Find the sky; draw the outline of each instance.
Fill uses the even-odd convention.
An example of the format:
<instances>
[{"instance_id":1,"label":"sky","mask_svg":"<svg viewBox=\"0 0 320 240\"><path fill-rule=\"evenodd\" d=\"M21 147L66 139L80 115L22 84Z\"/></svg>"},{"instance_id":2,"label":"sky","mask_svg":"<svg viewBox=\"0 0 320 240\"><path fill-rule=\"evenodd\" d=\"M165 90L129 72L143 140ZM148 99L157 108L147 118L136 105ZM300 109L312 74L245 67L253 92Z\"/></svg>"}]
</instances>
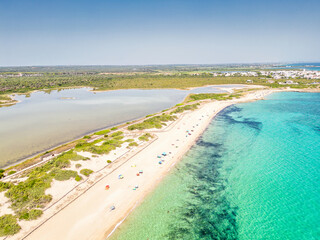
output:
<instances>
[{"instance_id":1,"label":"sky","mask_svg":"<svg viewBox=\"0 0 320 240\"><path fill-rule=\"evenodd\" d=\"M134 65L157 64L210 64L233 63L285 62L298 62L303 61L320 62L320 0L314 0L209 0L73 0L0 0L0 66L63 65Z\"/></svg>"}]
</instances>

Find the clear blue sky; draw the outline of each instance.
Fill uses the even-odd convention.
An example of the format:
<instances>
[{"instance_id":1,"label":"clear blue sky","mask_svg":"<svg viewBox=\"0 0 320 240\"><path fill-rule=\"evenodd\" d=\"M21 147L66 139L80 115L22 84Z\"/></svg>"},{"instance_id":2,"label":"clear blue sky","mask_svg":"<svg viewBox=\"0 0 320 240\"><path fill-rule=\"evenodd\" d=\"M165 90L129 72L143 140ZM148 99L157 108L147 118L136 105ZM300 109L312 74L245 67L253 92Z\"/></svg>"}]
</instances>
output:
<instances>
[{"instance_id":1,"label":"clear blue sky","mask_svg":"<svg viewBox=\"0 0 320 240\"><path fill-rule=\"evenodd\" d=\"M111 65L142 64L200 64L261 62L302 61L320 61L320 0L267 0L263 1L237 0L111 0L0 0L0 66L39 65Z\"/></svg>"}]
</instances>

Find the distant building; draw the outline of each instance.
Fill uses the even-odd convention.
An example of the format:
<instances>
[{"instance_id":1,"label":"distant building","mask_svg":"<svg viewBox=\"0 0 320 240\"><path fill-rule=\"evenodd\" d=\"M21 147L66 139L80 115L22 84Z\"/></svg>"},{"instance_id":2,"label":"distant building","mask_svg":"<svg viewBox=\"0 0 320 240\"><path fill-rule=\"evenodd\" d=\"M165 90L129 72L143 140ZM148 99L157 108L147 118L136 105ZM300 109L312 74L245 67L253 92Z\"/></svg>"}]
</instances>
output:
<instances>
[{"instance_id":1,"label":"distant building","mask_svg":"<svg viewBox=\"0 0 320 240\"><path fill-rule=\"evenodd\" d=\"M248 80L250 79L246 80L247 83L253 83L253 80Z\"/></svg>"},{"instance_id":2,"label":"distant building","mask_svg":"<svg viewBox=\"0 0 320 240\"><path fill-rule=\"evenodd\" d=\"M292 80L288 80L283 83L287 84L294 84L294 82Z\"/></svg>"},{"instance_id":3,"label":"distant building","mask_svg":"<svg viewBox=\"0 0 320 240\"><path fill-rule=\"evenodd\" d=\"M278 83L281 84L293 85L297 85L298 83L291 80L288 80L283 83Z\"/></svg>"}]
</instances>

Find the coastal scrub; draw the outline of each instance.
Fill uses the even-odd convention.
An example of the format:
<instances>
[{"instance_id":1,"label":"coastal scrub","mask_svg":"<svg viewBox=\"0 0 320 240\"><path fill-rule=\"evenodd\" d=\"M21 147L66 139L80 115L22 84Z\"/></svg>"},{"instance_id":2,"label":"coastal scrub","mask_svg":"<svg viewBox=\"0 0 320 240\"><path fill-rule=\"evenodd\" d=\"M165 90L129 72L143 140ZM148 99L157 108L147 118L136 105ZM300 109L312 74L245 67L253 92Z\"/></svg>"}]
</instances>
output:
<instances>
[{"instance_id":1,"label":"coastal scrub","mask_svg":"<svg viewBox=\"0 0 320 240\"><path fill-rule=\"evenodd\" d=\"M0 237L4 236L13 235L20 231L21 228L17 222L17 221L16 217L10 214L7 214L0 217Z\"/></svg>"},{"instance_id":2,"label":"coastal scrub","mask_svg":"<svg viewBox=\"0 0 320 240\"><path fill-rule=\"evenodd\" d=\"M93 170L89 169L84 169L80 170L80 173L85 176L88 177L89 177L90 174L93 173Z\"/></svg>"},{"instance_id":3,"label":"coastal scrub","mask_svg":"<svg viewBox=\"0 0 320 240\"><path fill-rule=\"evenodd\" d=\"M195 104L182 106L183 107L178 107L170 113L172 114L181 113L188 110L193 110L197 109L200 104L198 103Z\"/></svg>"},{"instance_id":4,"label":"coastal scrub","mask_svg":"<svg viewBox=\"0 0 320 240\"><path fill-rule=\"evenodd\" d=\"M155 128L160 129L164 126L166 126L166 122L171 121L173 121L177 119L177 117L173 115L163 114L162 115L151 117L153 118L149 118L140 123L134 124L128 127L128 130L135 130L135 129L139 130L150 129Z\"/></svg>"},{"instance_id":5,"label":"coastal scrub","mask_svg":"<svg viewBox=\"0 0 320 240\"><path fill-rule=\"evenodd\" d=\"M140 141L149 141L149 138L153 138L151 134L150 133L146 133L144 134L138 138Z\"/></svg>"}]
</instances>

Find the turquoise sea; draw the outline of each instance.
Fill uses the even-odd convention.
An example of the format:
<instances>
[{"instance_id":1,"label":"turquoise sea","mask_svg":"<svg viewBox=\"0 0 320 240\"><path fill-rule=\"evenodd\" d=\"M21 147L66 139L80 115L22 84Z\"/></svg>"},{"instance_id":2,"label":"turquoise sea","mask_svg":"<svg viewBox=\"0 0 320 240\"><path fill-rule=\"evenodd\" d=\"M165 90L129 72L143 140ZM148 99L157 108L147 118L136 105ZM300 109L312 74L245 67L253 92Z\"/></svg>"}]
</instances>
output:
<instances>
[{"instance_id":1,"label":"turquoise sea","mask_svg":"<svg viewBox=\"0 0 320 240\"><path fill-rule=\"evenodd\" d=\"M320 63L295 63L293 64L288 64L277 67L277 68L286 69L305 69L309 71L320 71Z\"/></svg>"},{"instance_id":2,"label":"turquoise sea","mask_svg":"<svg viewBox=\"0 0 320 240\"><path fill-rule=\"evenodd\" d=\"M290 239L304 240L320 239L320 93L294 93L276 93L269 96L266 100L234 105L227 108L216 117L196 144L145 200L126 220L110 238L124 240L161 239L240 239L244 240L277 239L281 240Z\"/></svg>"}]
</instances>

